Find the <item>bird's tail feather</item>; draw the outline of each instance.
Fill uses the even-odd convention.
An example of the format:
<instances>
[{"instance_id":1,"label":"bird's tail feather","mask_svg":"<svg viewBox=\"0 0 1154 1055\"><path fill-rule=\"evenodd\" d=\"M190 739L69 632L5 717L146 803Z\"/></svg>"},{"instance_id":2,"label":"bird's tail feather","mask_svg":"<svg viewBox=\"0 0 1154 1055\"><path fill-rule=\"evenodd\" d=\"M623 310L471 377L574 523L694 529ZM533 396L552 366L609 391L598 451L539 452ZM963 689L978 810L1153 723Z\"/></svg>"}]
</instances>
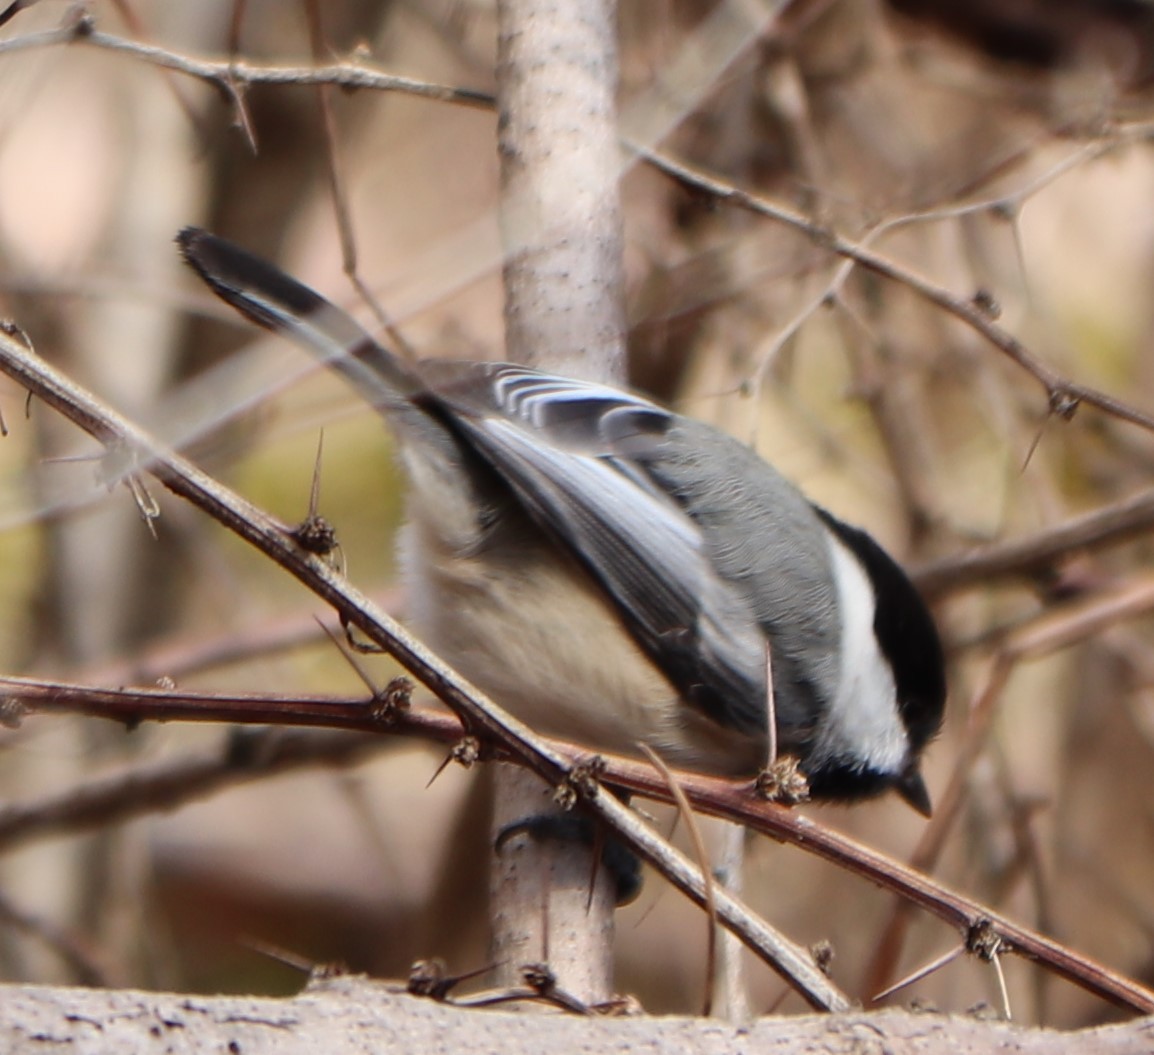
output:
<instances>
[{"instance_id":1,"label":"bird's tail feather","mask_svg":"<svg viewBox=\"0 0 1154 1055\"><path fill-rule=\"evenodd\" d=\"M218 236L196 227L185 227L175 239L185 260L217 296L257 324L295 341L345 376L365 399L382 410L396 407L423 388L419 379L397 356L382 346L345 311L263 259Z\"/></svg>"}]
</instances>

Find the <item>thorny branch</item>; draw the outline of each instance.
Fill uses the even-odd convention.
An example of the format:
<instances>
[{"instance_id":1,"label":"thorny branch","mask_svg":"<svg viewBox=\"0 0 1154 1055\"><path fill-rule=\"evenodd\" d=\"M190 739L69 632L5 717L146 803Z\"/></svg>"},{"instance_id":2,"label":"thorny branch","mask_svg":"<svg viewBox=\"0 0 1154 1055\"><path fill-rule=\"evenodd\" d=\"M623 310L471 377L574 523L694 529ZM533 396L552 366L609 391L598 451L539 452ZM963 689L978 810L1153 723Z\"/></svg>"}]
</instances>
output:
<instances>
[{"instance_id":1,"label":"thorny branch","mask_svg":"<svg viewBox=\"0 0 1154 1055\"><path fill-rule=\"evenodd\" d=\"M899 218L877 227L865 241L857 242L781 204L752 193L652 149L643 143L631 142L630 149L647 162L681 182L724 201L793 228L848 262L898 283L968 326L1035 378L1046 390L1049 413L1068 420L1083 402L1130 423L1154 432L1154 414L1129 404L1109 394L1067 378L1032 353L1020 340L998 325L988 305L976 295L959 296L870 248L868 243L889 230L910 223L963 215L1004 203L1006 198ZM492 110L496 100L488 93L387 74L360 62L311 67L260 65L243 62L200 59L99 31L87 15L59 28L0 41L0 54L79 43L118 53L211 83L239 104L237 90L252 85L334 85L344 88L404 92L433 100ZM1044 178L1050 179L1109 148L1095 145L1070 157ZM1149 137L1148 126L1135 127L1133 137ZM839 286L848 275L848 268L834 280Z\"/></svg>"},{"instance_id":2,"label":"thorny branch","mask_svg":"<svg viewBox=\"0 0 1154 1055\"><path fill-rule=\"evenodd\" d=\"M83 45L124 55L213 84L234 101L238 89L255 85L331 85L343 88L402 92L431 100L491 111L495 104L492 95L471 89L442 85L385 73L362 62L319 66L289 66L253 64L246 61L197 59L156 46L131 40L97 30L92 20L87 16L56 29L23 35L0 42L0 55L67 45Z\"/></svg>"},{"instance_id":3,"label":"thorny branch","mask_svg":"<svg viewBox=\"0 0 1154 1055\"><path fill-rule=\"evenodd\" d=\"M800 232L846 261L906 287L917 295L970 327L1037 380L1046 391L1049 413L1064 419L1070 419L1083 402L1122 420L1154 432L1154 414L1128 404L1109 394L1068 379L1035 355L1019 340L996 323L989 308L979 296L960 297L925 277L877 252L811 220L794 210L738 187L661 153L635 146L635 150L650 164L686 185L758 215L774 220ZM837 275L839 284L849 272L844 270Z\"/></svg>"},{"instance_id":4,"label":"thorny branch","mask_svg":"<svg viewBox=\"0 0 1154 1055\"><path fill-rule=\"evenodd\" d=\"M0 369L98 438L137 452L141 462L172 491L194 502L282 565L416 675L456 712L467 730L503 750L554 785L564 783L572 758L501 712L437 660L324 563L300 551L268 517L174 454L163 451L150 437L102 405L13 340L0 335ZM796 844L897 891L966 934L977 925L992 927L1008 949L1043 963L1100 996L1135 1010L1154 1012L1154 994L1044 938L837 834L822 831L801 816L768 806L732 783L684 774L681 783L694 806ZM718 915L818 1007L848 1007L848 1002L815 968L806 954L786 943L722 891L715 891ZM699 869L653 834L613 797L599 792L583 803L616 831L637 852L700 904L706 896ZM610 783L658 798L667 798L668 788L649 766L621 760L609 772ZM244 698L233 713L218 708L217 715L241 721L253 698ZM324 706L300 709L302 719L322 725ZM144 717L143 697L137 696L126 717ZM185 696L186 705L203 715L205 707ZM177 717L173 709L161 708L156 717ZM258 708L259 721L268 722L268 712Z\"/></svg>"},{"instance_id":5,"label":"thorny branch","mask_svg":"<svg viewBox=\"0 0 1154 1055\"><path fill-rule=\"evenodd\" d=\"M737 823L814 854L895 893L957 929L964 941L979 929L997 936L1005 950L1035 961L1099 997L1140 1013L1154 1013L1154 993L1053 941L998 914L934 880L843 835L812 822L797 812L763 801L748 784L687 773L675 773L676 783L696 810ZM379 744L379 737L338 734L287 735L291 730L278 730L279 735L242 765L219 757L198 755L94 779L52 799L0 810L0 847L30 835L71 830L139 815L144 801L155 799L166 808L266 772L304 765L343 764ZM458 741L464 729L457 719L429 709L413 709L384 724L371 716L371 700L314 697L305 699L250 695L239 697L168 693L157 690L102 690L12 678L0 679L0 691L32 712L80 713L123 721L160 720L212 720L264 724L312 724L420 736L442 742ZM658 801L675 802L667 775L640 761L607 756L602 782ZM535 738L566 771L588 757L571 746ZM681 865L657 839L644 856L667 877ZM519 758L499 735L485 741L500 757ZM629 841L632 824L622 831L615 817L599 814ZM597 795L592 805L604 804L605 795ZM723 896L715 890L720 915ZM1029 638L1019 648L1034 648Z\"/></svg>"},{"instance_id":6,"label":"thorny branch","mask_svg":"<svg viewBox=\"0 0 1154 1055\"><path fill-rule=\"evenodd\" d=\"M439 660L326 563L301 550L276 521L155 440L7 336L0 334L0 369L101 442L133 453L141 468L264 553L338 611L342 618L396 659L456 713L469 733L487 742L498 742L513 760L528 767L553 787L565 784L570 768L568 758L499 708ZM846 1009L851 1003L820 971L807 951L777 934L736 899L722 891L714 891L719 918L792 985L812 1007L829 1010ZM668 845L614 796L602 790L584 799L581 805L607 823L636 854L657 867L674 885L698 904L704 904L706 884L699 870L687 857Z\"/></svg>"},{"instance_id":7,"label":"thorny branch","mask_svg":"<svg viewBox=\"0 0 1154 1055\"><path fill-rule=\"evenodd\" d=\"M302 552L274 521L89 395L16 341L0 333L0 369L104 443L134 453L139 466L270 556L405 666L455 711L467 731L531 768L554 786L565 782L572 758L500 711L423 648L322 561ZM1154 1012L1154 994L1042 937L841 836L821 830L800 815L770 807L731 783L683 774L681 783L694 806L798 845L895 890L966 934L977 925L992 927L1008 949L1040 962L1102 997L1137 1011ZM771 932L729 895L716 891L717 914L817 1007L848 1007L846 999L816 970L808 956ZM618 832L624 841L699 904L705 899L705 886L698 868L662 841L614 797L599 792L582 803ZM666 783L641 763L617 762L609 772L610 783L657 798L668 797ZM323 725L325 707L300 708L299 719ZM241 721L253 698L245 698L232 714L220 707L216 715ZM124 717L145 717L144 697L137 695ZM186 705L203 715L205 707L186 696ZM154 717L177 717L173 709L160 707ZM269 722L267 710L258 709L259 721Z\"/></svg>"}]
</instances>

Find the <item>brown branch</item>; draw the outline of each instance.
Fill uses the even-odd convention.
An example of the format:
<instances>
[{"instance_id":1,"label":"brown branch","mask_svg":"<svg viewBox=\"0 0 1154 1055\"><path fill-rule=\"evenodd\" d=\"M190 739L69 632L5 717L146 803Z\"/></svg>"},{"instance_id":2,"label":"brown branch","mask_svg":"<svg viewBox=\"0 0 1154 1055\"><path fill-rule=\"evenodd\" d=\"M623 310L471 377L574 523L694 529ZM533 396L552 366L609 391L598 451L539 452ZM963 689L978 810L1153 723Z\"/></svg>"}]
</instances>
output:
<instances>
[{"instance_id":1,"label":"brown branch","mask_svg":"<svg viewBox=\"0 0 1154 1055\"><path fill-rule=\"evenodd\" d=\"M290 715L314 708L312 724L336 730L328 733L306 732L298 728L280 728L239 753L216 751L185 755L160 762L136 763L111 773L86 780L62 792L26 802L6 802L0 809L0 851L34 838L86 830L176 808L231 787L287 770L352 764L390 742L367 731L383 725L369 716L369 702L269 697L264 701L208 695L195 697L136 691L113 691L6 679L2 687L9 699L19 698L30 713L77 713L123 721L142 720L231 721L258 724L298 724ZM414 711L388 723L389 733L419 736L450 743L462 735L459 720L442 711Z\"/></svg>"},{"instance_id":2,"label":"brown branch","mask_svg":"<svg viewBox=\"0 0 1154 1055\"><path fill-rule=\"evenodd\" d=\"M1006 685L1019 662L1047 655L1099 633L1115 622L1144 615L1154 604L1154 575L1132 578L1109 590L1067 606L1044 612L1041 616L1008 634L993 657L967 708L968 719L965 736L955 758L951 778L937 802L935 812L909 861L914 869L924 872L932 871L945 848L947 837L959 821L975 763L987 745ZM864 990L876 993L891 977L910 918L910 900L894 906L865 974Z\"/></svg>"},{"instance_id":3,"label":"brown branch","mask_svg":"<svg viewBox=\"0 0 1154 1055\"><path fill-rule=\"evenodd\" d=\"M1154 432L1154 414L1128 404L1109 394L1066 378L1028 350L1024 344L992 320L990 312L970 295L960 297L902 265L809 219L797 212L662 154L634 145L633 149L650 164L677 180L724 202L776 221L796 230L843 259L901 285L970 327L1034 378L1046 390L1049 413L1068 420L1083 402L1122 420Z\"/></svg>"},{"instance_id":4,"label":"brown branch","mask_svg":"<svg viewBox=\"0 0 1154 1055\"><path fill-rule=\"evenodd\" d=\"M835 831L824 829L797 812L760 802L749 788L698 775L678 774L678 781L697 810L744 825L780 841L797 846L900 895L958 930L969 947L977 938L991 934L1001 945L1001 952L1013 952L1038 963L1084 989L1119 1006L1145 1014L1154 1013L1154 992L1057 942L1020 925L953 890ZM638 763L616 760L606 771L606 779L638 793L660 798L650 774Z\"/></svg>"},{"instance_id":5,"label":"brown branch","mask_svg":"<svg viewBox=\"0 0 1154 1055\"><path fill-rule=\"evenodd\" d=\"M569 781L571 758L498 710L412 639L323 562L301 551L278 524L179 457L168 453L148 435L103 406L7 335L0 334L0 368L109 446L131 454L170 489L192 501L282 565L371 639L390 652L456 711L467 728L486 742L493 742L555 786ZM688 775L680 781L698 808L741 822L782 841L806 846L820 855L899 893L958 928L965 937L993 934L1004 947L1041 962L1090 991L1129 1008L1154 1012L1154 994L930 881L840 836L822 832L804 818L761 804L747 789ZM718 891L717 906L720 917L818 1006L844 1006L845 998L817 974L807 956L785 944L730 897ZM676 855L615 798L588 788L583 801L639 853L700 905L705 898L700 872L682 855ZM621 762L611 768L611 782L660 798L664 796L648 766ZM320 724L325 716L305 710L297 717Z\"/></svg>"},{"instance_id":6,"label":"brown branch","mask_svg":"<svg viewBox=\"0 0 1154 1055\"><path fill-rule=\"evenodd\" d=\"M56 29L28 34L0 42L0 54L72 45L84 45L120 54L204 81L217 87L226 97L235 99L239 93L238 86L267 85L333 85L348 89L400 92L431 100L491 111L495 105L492 95L471 89L442 85L389 74L360 62L346 62L320 67L303 67L255 64L242 61L199 59L96 30L91 19L84 18Z\"/></svg>"},{"instance_id":7,"label":"brown branch","mask_svg":"<svg viewBox=\"0 0 1154 1055\"><path fill-rule=\"evenodd\" d=\"M143 721L226 722L240 724L272 724L362 732L393 732L417 735L445 743L465 735L460 720L442 711L393 705L393 685L377 696L352 697L330 696L292 696L264 693L227 694L182 692L148 688L101 688L22 677L0 676L0 699L6 700L5 722L19 722L26 713L69 713L114 720L131 729Z\"/></svg>"},{"instance_id":8,"label":"brown branch","mask_svg":"<svg viewBox=\"0 0 1154 1055\"><path fill-rule=\"evenodd\" d=\"M326 640L326 634L332 629L339 631L339 623L330 617L318 622L316 612L301 609L276 618L263 620L259 625L234 628L226 632L195 636L185 633L152 642L133 655L116 659L69 675L72 680L88 685L152 685L166 679L177 681L190 675L304 648L314 647ZM375 602L394 614L400 606L400 589L386 589L373 594Z\"/></svg>"},{"instance_id":9,"label":"brown branch","mask_svg":"<svg viewBox=\"0 0 1154 1055\"><path fill-rule=\"evenodd\" d=\"M896 894L956 928L969 945L979 937L1039 963L1091 993L1135 1012L1154 1013L1154 993L1097 963L998 914L921 873L791 810L765 802L748 784L676 771L672 776L696 810L742 825L821 857ZM295 765L340 764L380 742L378 737L341 737L331 741L303 736L274 739L241 769L224 767L219 754L140 768L91 781L51 799L0 810L0 848L30 835L128 819L152 808L170 808L179 804L183 780L189 797ZM459 721L441 712L413 709L385 722L373 715L373 700L319 697L292 699L253 695L233 697L167 693L157 690L101 690L7 677L0 682L5 694L33 712L83 713L127 722L147 720L211 720L263 724L302 723L426 736L441 742L454 742L464 730ZM674 803L668 778L641 761L606 756L602 782L659 801ZM993 702L1013 663L1005 655L995 666L991 691L983 693L981 728L987 729ZM587 754L570 745L541 740L548 753L568 767L587 759ZM641 853L663 873L681 866L655 839ZM504 757L506 746L499 740L485 742ZM602 814L608 823L632 841L611 816ZM972 738L971 753L981 747L982 732ZM714 892L722 920L724 891ZM939 845L943 826L936 826L932 843ZM1022 648L1041 647L1031 636ZM592 804L605 804L607 796L597 795Z\"/></svg>"},{"instance_id":10,"label":"brown branch","mask_svg":"<svg viewBox=\"0 0 1154 1055\"><path fill-rule=\"evenodd\" d=\"M497 742L514 759L554 787L572 787L583 806L611 827L634 852L657 867L675 886L701 906L705 898L705 880L690 860L667 844L615 797L591 782L579 780L565 755L491 702L412 637L325 562L299 548L283 526L178 455L170 452L144 431L104 405L5 333L0 332L0 370L118 453L148 471L173 492L184 497L280 565L414 675L457 714L468 731L487 742ZM734 897L719 891L716 898L719 917L814 1007L828 1010L848 1008L849 1001L817 968L808 952L775 932Z\"/></svg>"},{"instance_id":11,"label":"brown branch","mask_svg":"<svg viewBox=\"0 0 1154 1055\"><path fill-rule=\"evenodd\" d=\"M100 987L110 985L110 973L100 961L98 955L77 935L59 926L50 920L17 906L6 894L0 891L0 923L34 937L59 957L69 968L80 985Z\"/></svg>"},{"instance_id":12,"label":"brown branch","mask_svg":"<svg viewBox=\"0 0 1154 1055\"><path fill-rule=\"evenodd\" d=\"M395 349L414 359L413 349L363 279L359 271L358 251L347 187L340 153L336 119L332 98L333 84L316 84L316 91L326 158L326 173L341 249L343 271L361 298L369 307L380 329L387 334ZM320 0L307 0L305 7L313 59L320 65L327 49Z\"/></svg>"},{"instance_id":13,"label":"brown branch","mask_svg":"<svg viewBox=\"0 0 1154 1055\"><path fill-rule=\"evenodd\" d=\"M1093 549L1122 542L1154 529L1154 489L1147 489L1119 501L1071 518L1057 525L1017 538L994 543L925 563L914 569L912 574L921 591L930 597L978 587L1003 578L1034 576L1052 570L1055 564L1070 557L1074 551Z\"/></svg>"},{"instance_id":14,"label":"brown branch","mask_svg":"<svg viewBox=\"0 0 1154 1055\"><path fill-rule=\"evenodd\" d=\"M672 802L676 808L678 817L685 822L690 843L707 883L705 894L705 913L707 921L705 969L705 993L702 1005L702 1017L711 1017L713 1013L713 999L718 987L718 951L717 946L719 931L713 892L716 876L710 871L710 860L701 829L694 812L673 771L649 745L642 743L641 747L645 756L665 781Z\"/></svg>"},{"instance_id":15,"label":"brown branch","mask_svg":"<svg viewBox=\"0 0 1154 1055\"><path fill-rule=\"evenodd\" d=\"M945 847L947 839L960 819L974 765L985 748L1005 685L1013 671L1018 657L997 654L967 708L968 720L963 740L954 760L951 775L944 792L936 798L934 815L923 832L909 862L913 869L927 873L934 869ZM863 991L875 994L892 979L911 920L912 899L895 903L889 917L883 926L863 978Z\"/></svg>"}]
</instances>

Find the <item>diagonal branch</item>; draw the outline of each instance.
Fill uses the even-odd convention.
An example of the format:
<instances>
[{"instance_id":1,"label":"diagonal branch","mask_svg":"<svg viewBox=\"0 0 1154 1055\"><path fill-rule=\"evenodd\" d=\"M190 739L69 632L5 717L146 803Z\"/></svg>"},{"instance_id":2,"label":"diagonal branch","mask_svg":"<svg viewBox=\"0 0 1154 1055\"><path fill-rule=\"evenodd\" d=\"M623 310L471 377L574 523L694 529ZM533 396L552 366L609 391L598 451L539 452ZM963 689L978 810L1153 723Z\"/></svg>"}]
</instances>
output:
<instances>
[{"instance_id":1,"label":"diagonal branch","mask_svg":"<svg viewBox=\"0 0 1154 1055\"><path fill-rule=\"evenodd\" d=\"M1154 432L1154 414L1126 403L1107 393L1068 379L1035 355L1019 340L996 323L980 297L961 297L887 257L807 218L798 212L664 155L635 145L633 149L650 164L682 183L725 202L793 228L847 261L901 285L971 328L1037 380L1046 391L1050 413L1065 419L1071 418L1082 402L1122 420Z\"/></svg>"},{"instance_id":2,"label":"diagonal branch","mask_svg":"<svg viewBox=\"0 0 1154 1055\"><path fill-rule=\"evenodd\" d=\"M919 587L927 596L933 596L977 587L993 580L1034 575L1048 571L1078 550L1096 548L1123 542L1154 529L1154 490L1146 489L1126 498L1021 537L1003 540L928 562L914 569L913 576Z\"/></svg>"},{"instance_id":3,"label":"diagonal branch","mask_svg":"<svg viewBox=\"0 0 1154 1055\"><path fill-rule=\"evenodd\" d=\"M686 856L670 847L625 805L594 782L582 781L563 753L496 706L429 651L321 559L301 550L278 522L157 441L127 419L106 406L6 334L0 333L0 370L109 447L152 474L171 491L187 499L276 562L341 614L342 618L391 655L456 713L467 730L485 741L494 742L552 786L574 788L583 807L610 826L633 851L659 869L679 889L698 904L704 905L706 885L700 871ZM779 935L732 896L718 891L715 898L719 918L817 1009L840 1010L850 1007L850 1001L822 974L807 951Z\"/></svg>"},{"instance_id":4,"label":"diagonal branch","mask_svg":"<svg viewBox=\"0 0 1154 1055\"><path fill-rule=\"evenodd\" d=\"M942 885L936 880L790 810L764 801L746 784L677 771L672 777L696 810L731 821L818 856L900 896L957 929L967 946L996 943L1001 953L1011 951L1035 961L1091 993L1134 1012L1154 1013L1154 992ZM299 733L274 740L242 769L218 757L191 756L161 765L139 767L91 780L55 797L28 804L11 804L0 812L0 848L35 835L125 820L147 811L140 803L147 801L166 808L270 771L302 765L342 764L379 745L381 737ZM419 736L441 742L458 741L464 730L455 717L418 707L383 720L373 715L373 700L320 697L293 699L264 695L224 696L143 690L102 690L17 678L0 678L0 694L30 712L78 713L128 722L147 720L210 720L262 724L311 724ZM669 779L644 762L605 756L602 781L654 800L674 802ZM667 878L680 867L672 847L648 833L649 859ZM540 741L575 769L588 757L574 746L544 740ZM500 741L484 744L508 758ZM723 893L715 890L721 918Z\"/></svg>"}]
</instances>

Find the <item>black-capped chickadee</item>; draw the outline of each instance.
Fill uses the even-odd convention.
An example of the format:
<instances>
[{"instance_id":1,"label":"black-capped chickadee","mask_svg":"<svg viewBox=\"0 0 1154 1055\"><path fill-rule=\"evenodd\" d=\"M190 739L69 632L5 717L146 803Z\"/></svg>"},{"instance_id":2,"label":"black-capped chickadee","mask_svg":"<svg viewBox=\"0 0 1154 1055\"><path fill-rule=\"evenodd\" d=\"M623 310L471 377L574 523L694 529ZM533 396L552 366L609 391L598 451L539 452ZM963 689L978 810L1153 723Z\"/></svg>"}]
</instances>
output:
<instances>
[{"instance_id":1,"label":"black-capped chickadee","mask_svg":"<svg viewBox=\"0 0 1154 1055\"><path fill-rule=\"evenodd\" d=\"M177 238L185 259L217 295L251 319L306 346L346 377L392 424L411 484L409 519L400 544L412 622L429 646L528 725L591 747L632 754L643 741L673 765L720 775L752 775L766 764L768 714L774 714L778 752L796 757L814 798L852 800L892 788L927 816L931 805L919 768L920 755L941 724L945 695L944 660L933 620L906 575L872 538L813 504L748 447L711 426L686 418L627 391L509 364L442 361L404 362L376 342L349 315L271 265L211 233L188 227Z\"/></svg>"}]
</instances>

